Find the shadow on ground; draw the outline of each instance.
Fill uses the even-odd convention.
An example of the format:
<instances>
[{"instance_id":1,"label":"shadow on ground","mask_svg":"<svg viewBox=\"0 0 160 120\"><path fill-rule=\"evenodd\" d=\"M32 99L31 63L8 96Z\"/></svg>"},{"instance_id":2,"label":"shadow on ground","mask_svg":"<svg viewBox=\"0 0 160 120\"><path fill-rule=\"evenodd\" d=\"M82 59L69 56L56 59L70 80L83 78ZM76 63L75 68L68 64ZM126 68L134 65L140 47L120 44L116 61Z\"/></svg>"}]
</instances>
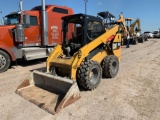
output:
<instances>
[{"instance_id":1,"label":"shadow on ground","mask_svg":"<svg viewBox=\"0 0 160 120\"><path fill-rule=\"evenodd\" d=\"M44 62L46 62L47 58L45 58L41 59L33 60L27 61L23 59L15 61L17 62L12 62L10 68L12 68L14 66L19 66L26 67L34 65L40 64Z\"/></svg>"}]
</instances>

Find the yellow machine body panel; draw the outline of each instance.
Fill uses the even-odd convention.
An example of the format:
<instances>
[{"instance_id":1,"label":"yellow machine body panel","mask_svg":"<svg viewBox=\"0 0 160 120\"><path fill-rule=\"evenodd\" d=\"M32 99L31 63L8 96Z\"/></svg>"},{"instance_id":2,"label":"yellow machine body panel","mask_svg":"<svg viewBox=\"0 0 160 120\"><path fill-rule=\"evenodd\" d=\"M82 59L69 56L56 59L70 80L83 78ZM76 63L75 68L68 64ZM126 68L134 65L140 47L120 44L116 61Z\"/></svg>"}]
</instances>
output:
<instances>
[{"instance_id":1,"label":"yellow machine body panel","mask_svg":"<svg viewBox=\"0 0 160 120\"><path fill-rule=\"evenodd\" d=\"M101 63L104 58L108 55L109 55L109 53L107 49L105 50L100 52L94 56L91 60L97 61L97 62ZM114 46L113 50L114 49L113 51L113 55L117 56L120 62L121 54L121 47L118 48L118 50L116 45L117 45L116 43L115 47L113 43L113 48ZM121 43L121 34L117 34L114 40L114 42L119 44Z\"/></svg>"}]
</instances>

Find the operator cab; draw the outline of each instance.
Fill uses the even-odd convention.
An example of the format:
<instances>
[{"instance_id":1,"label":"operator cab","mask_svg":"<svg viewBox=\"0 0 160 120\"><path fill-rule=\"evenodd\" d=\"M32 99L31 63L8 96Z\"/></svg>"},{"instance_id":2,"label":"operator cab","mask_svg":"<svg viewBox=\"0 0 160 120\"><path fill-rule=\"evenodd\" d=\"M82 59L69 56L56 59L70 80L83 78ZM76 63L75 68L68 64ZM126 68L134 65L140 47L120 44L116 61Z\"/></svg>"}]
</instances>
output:
<instances>
[{"instance_id":1,"label":"operator cab","mask_svg":"<svg viewBox=\"0 0 160 120\"><path fill-rule=\"evenodd\" d=\"M100 12L97 14L99 18L100 17L102 20L103 18L104 25L107 29L112 27L114 24L111 23L115 23L115 16L108 11L103 11L105 12Z\"/></svg>"},{"instance_id":2,"label":"operator cab","mask_svg":"<svg viewBox=\"0 0 160 120\"><path fill-rule=\"evenodd\" d=\"M97 17L92 16L83 14L77 14L68 16L62 18L63 22L63 29L62 27L63 35L63 42L64 40L62 47L63 45L63 50L67 57L72 56L73 56L73 54L79 50L82 47L87 44L101 35L105 32L105 27L104 27L102 19ZM74 33L69 32L72 31L73 31L74 28Z\"/></svg>"}]
</instances>

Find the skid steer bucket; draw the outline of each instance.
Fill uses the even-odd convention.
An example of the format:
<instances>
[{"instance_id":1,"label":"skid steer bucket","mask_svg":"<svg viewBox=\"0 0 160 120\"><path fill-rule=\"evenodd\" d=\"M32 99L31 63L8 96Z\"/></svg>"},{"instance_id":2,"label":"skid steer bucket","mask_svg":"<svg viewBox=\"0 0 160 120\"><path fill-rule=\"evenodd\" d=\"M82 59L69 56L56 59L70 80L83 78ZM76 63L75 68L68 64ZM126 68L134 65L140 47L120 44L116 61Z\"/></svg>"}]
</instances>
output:
<instances>
[{"instance_id":1,"label":"skid steer bucket","mask_svg":"<svg viewBox=\"0 0 160 120\"><path fill-rule=\"evenodd\" d=\"M58 112L63 108L72 103L80 98L80 92L76 82L72 81L72 80L56 76L51 75L46 73L44 73L37 71L33 71L33 73L25 80L20 84L16 91L17 95L18 94L29 101L46 110L52 114L56 114Z\"/></svg>"}]
</instances>

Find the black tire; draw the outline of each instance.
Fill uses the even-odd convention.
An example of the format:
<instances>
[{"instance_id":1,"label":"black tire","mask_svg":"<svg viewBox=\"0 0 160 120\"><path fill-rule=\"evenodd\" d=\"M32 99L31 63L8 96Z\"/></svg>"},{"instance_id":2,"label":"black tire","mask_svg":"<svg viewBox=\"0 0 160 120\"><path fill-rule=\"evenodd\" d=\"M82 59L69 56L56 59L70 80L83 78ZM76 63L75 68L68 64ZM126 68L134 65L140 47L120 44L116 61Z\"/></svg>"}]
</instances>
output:
<instances>
[{"instance_id":1,"label":"black tire","mask_svg":"<svg viewBox=\"0 0 160 120\"><path fill-rule=\"evenodd\" d=\"M144 43L145 39L142 37L141 39L141 43Z\"/></svg>"},{"instance_id":2,"label":"black tire","mask_svg":"<svg viewBox=\"0 0 160 120\"><path fill-rule=\"evenodd\" d=\"M114 78L117 74L119 70L119 61L117 57L112 55L110 55L106 57L103 59L101 66L102 64L103 77L106 78Z\"/></svg>"},{"instance_id":3,"label":"black tire","mask_svg":"<svg viewBox=\"0 0 160 120\"><path fill-rule=\"evenodd\" d=\"M0 73L1 73L5 71L9 68L11 61L10 56L5 52L1 50L0 51Z\"/></svg>"},{"instance_id":4,"label":"black tire","mask_svg":"<svg viewBox=\"0 0 160 120\"><path fill-rule=\"evenodd\" d=\"M88 60L88 61L83 62L77 71L77 81L78 85L79 85L84 88L88 90L92 90L96 88L99 84L101 80L102 76L102 71L101 67L99 63L95 61Z\"/></svg>"},{"instance_id":5,"label":"black tire","mask_svg":"<svg viewBox=\"0 0 160 120\"><path fill-rule=\"evenodd\" d=\"M137 45L138 43L138 38L135 38L134 41L134 43L132 44Z\"/></svg>"}]
</instances>

